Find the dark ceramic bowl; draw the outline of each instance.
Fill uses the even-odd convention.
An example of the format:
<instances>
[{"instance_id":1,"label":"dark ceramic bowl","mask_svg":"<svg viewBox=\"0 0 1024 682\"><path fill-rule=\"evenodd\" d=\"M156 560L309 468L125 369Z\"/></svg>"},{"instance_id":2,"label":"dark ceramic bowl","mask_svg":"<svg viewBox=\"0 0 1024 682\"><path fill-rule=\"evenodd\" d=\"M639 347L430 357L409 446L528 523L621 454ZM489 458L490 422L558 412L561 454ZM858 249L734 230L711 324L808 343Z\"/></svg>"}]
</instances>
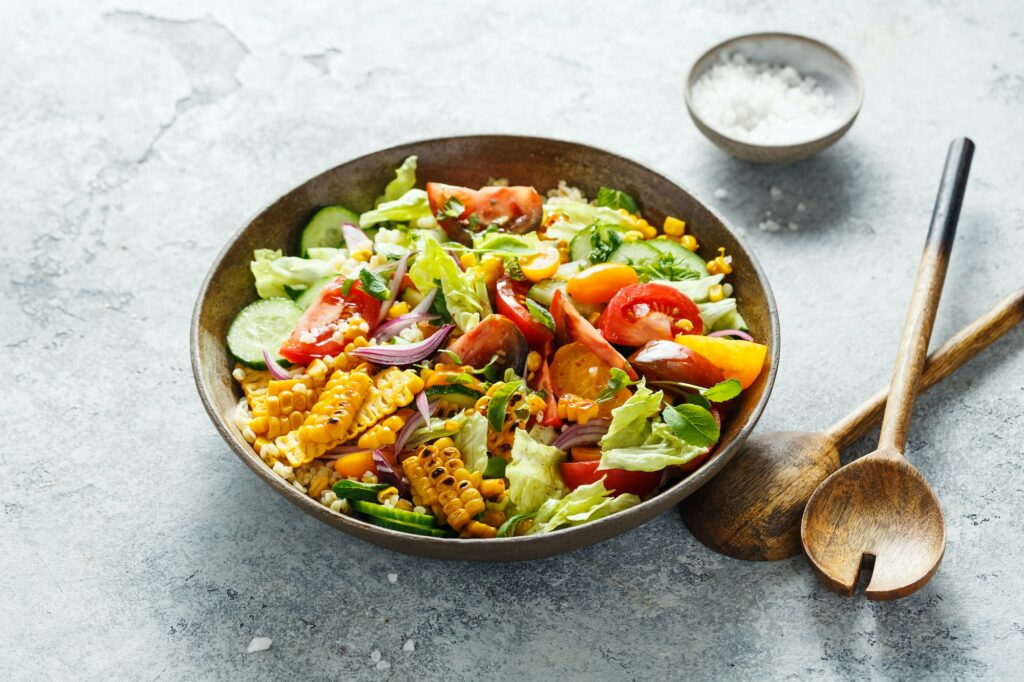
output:
<instances>
[{"instance_id":1,"label":"dark ceramic bowl","mask_svg":"<svg viewBox=\"0 0 1024 682\"><path fill-rule=\"evenodd\" d=\"M762 412L774 382L779 356L779 324L773 296L759 264L720 216L681 187L637 163L593 147L542 138L490 135L436 139L408 144L367 155L327 171L282 196L236 233L217 257L199 293L190 328L191 360L198 391L211 420L236 455L277 493L316 518L351 535L399 552L437 558L482 561L509 561L539 558L562 553L611 538L643 523L674 506L705 483L739 451ZM753 336L768 345L767 366L754 385L744 392L724 429L718 450L700 469L642 504L592 523L543 535L491 540L438 539L395 532L331 511L279 478L250 447L232 421L231 414L241 394L231 376L232 362L226 350L225 334L236 312L257 297L248 265L255 248L294 250L302 227L319 207L338 202L358 210L368 210L401 161L413 153L419 157L417 176L421 184L428 179L457 185L482 186L490 177L507 177L512 184L532 185L544 192L564 179L594 197L601 186L620 188L636 198L644 215L653 225L660 225L667 214L683 218L701 244L701 255L713 258L715 246L724 246L733 257L734 271L730 278Z\"/></svg>"}]
</instances>

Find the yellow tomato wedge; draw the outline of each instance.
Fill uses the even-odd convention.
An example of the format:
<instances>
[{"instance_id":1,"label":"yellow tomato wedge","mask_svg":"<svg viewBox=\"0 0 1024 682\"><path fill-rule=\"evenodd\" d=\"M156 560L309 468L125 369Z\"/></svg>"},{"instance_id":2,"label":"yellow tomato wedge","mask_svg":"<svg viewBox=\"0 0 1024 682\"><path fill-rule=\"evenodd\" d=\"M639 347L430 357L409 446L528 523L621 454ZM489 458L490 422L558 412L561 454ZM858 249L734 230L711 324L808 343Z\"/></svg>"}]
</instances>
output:
<instances>
[{"instance_id":1,"label":"yellow tomato wedge","mask_svg":"<svg viewBox=\"0 0 1024 682\"><path fill-rule=\"evenodd\" d=\"M523 273L531 282L539 282L554 275L561 263L560 255L557 249L553 247L544 247L540 252L527 256L520 256L517 261Z\"/></svg>"},{"instance_id":2,"label":"yellow tomato wedge","mask_svg":"<svg viewBox=\"0 0 1024 682\"><path fill-rule=\"evenodd\" d=\"M376 474L376 468L373 461L373 452L369 450L356 452L339 457L335 462L334 466L338 474L344 477L351 478L361 478L367 471Z\"/></svg>"},{"instance_id":3,"label":"yellow tomato wedge","mask_svg":"<svg viewBox=\"0 0 1024 682\"><path fill-rule=\"evenodd\" d=\"M765 345L742 340L694 335L680 335L676 337L676 342L693 350L721 369L725 377L738 379L744 389L750 386L757 378L763 366L767 350Z\"/></svg>"},{"instance_id":4,"label":"yellow tomato wedge","mask_svg":"<svg viewBox=\"0 0 1024 682\"><path fill-rule=\"evenodd\" d=\"M590 304L605 303L611 300L620 289L638 283L639 279L635 270L628 265L619 263L606 263L592 266L583 270L570 278L567 285L567 291L572 298L580 302Z\"/></svg>"}]
</instances>

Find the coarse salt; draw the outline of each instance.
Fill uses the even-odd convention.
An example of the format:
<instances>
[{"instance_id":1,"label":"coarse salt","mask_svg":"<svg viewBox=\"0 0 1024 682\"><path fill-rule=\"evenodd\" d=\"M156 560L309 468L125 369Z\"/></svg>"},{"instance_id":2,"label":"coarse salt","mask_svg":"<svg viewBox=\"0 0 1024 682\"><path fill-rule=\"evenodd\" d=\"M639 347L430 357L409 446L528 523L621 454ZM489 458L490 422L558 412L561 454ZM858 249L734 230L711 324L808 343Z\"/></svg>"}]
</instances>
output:
<instances>
[{"instance_id":1,"label":"coarse salt","mask_svg":"<svg viewBox=\"0 0 1024 682\"><path fill-rule=\"evenodd\" d=\"M257 636L257 637L252 638L247 648L247 653L250 653L268 650L272 644L272 639L267 637L261 637Z\"/></svg>"},{"instance_id":2,"label":"coarse salt","mask_svg":"<svg viewBox=\"0 0 1024 682\"><path fill-rule=\"evenodd\" d=\"M728 191L723 188L717 188L713 194L716 199L724 199L728 197Z\"/></svg>"},{"instance_id":3,"label":"coarse salt","mask_svg":"<svg viewBox=\"0 0 1024 682\"><path fill-rule=\"evenodd\" d=\"M398 575L395 573L390 573L387 575L387 579L389 583L393 584L397 583L398 579Z\"/></svg>"},{"instance_id":4,"label":"coarse salt","mask_svg":"<svg viewBox=\"0 0 1024 682\"><path fill-rule=\"evenodd\" d=\"M408 639L405 643L402 648L404 652L411 652L415 651L415 643L412 639Z\"/></svg>"},{"instance_id":5,"label":"coarse salt","mask_svg":"<svg viewBox=\"0 0 1024 682\"><path fill-rule=\"evenodd\" d=\"M700 117L717 130L738 140L763 144L792 144L817 138L835 129L839 122L834 97L826 92L813 77L804 76L791 66L769 64L751 60L740 53L725 54L697 80L692 89L692 104Z\"/></svg>"}]
</instances>

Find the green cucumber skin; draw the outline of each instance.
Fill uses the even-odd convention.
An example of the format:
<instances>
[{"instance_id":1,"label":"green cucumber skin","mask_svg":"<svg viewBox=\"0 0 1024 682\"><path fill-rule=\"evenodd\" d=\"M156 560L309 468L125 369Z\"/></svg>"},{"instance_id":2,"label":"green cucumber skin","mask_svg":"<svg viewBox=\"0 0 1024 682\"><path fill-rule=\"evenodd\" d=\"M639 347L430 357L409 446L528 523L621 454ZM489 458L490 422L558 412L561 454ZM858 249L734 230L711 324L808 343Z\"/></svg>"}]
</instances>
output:
<instances>
[{"instance_id":1,"label":"green cucumber skin","mask_svg":"<svg viewBox=\"0 0 1024 682\"><path fill-rule=\"evenodd\" d=\"M432 528L405 523L388 519L374 517L370 517L367 521L371 524L380 527L405 533L441 538L452 538L456 537L454 532L438 528Z\"/></svg>"},{"instance_id":2,"label":"green cucumber skin","mask_svg":"<svg viewBox=\"0 0 1024 682\"><path fill-rule=\"evenodd\" d=\"M686 266L695 271L703 278L708 276L706 264L703 258L697 254L690 251L677 242L661 237L646 242L644 243L662 253L669 253L676 257L684 262Z\"/></svg>"},{"instance_id":3,"label":"green cucumber skin","mask_svg":"<svg viewBox=\"0 0 1024 682\"><path fill-rule=\"evenodd\" d=\"M337 279L336 277L328 277L316 282L307 289L299 294L295 301L297 305L304 310L306 309L314 302L318 299L323 289Z\"/></svg>"},{"instance_id":4,"label":"green cucumber skin","mask_svg":"<svg viewBox=\"0 0 1024 682\"><path fill-rule=\"evenodd\" d=\"M264 349L273 352L275 361L283 365L287 362L277 353L281 345L290 336L303 312L290 298L271 298L254 301L237 313L229 328L226 340L229 352L238 362L255 369L267 369L262 353ZM263 325L265 329L257 329L258 325Z\"/></svg>"},{"instance_id":5,"label":"green cucumber skin","mask_svg":"<svg viewBox=\"0 0 1024 682\"><path fill-rule=\"evenodd\" d=\"M378 493L390 486L386 484L368 484L346 480L341 480L334 485L333 490L338 497L352 501L361 501L376 502Z\"/></svg>"},{"instance_id":6,"label":"green cucumber skin","mask_svg":"<svg viewBox=\"0 0 1024 682\"><path fill-rule=\"evenodd\" d=\"M425 390L428 399L439 399L454 405L464 408L472 408L483 394L479 391L460 384L452 384L443 386L433 386Z\"/></svg>"},{"instance_id":7,"label":"green cucumber skin","mask_svg":"<svg viewBox=\"0 0 1024 682\"><path fill-rule=\"evenodd\" d=\"M591 225L585 228L575 235L570 242L569 249L569 253L571 261L582 261L589 262L590 255L593 249L591 242L591 236L598 228L617 231L620 235L624 235L626 231L619 227L611 224L605 223L606 224Z\"/></svg>"},{"instance_id":8,"label":"green cucumber skin","mask_svg":"<svg viewBox=\"0 0 1024 682\"><path fill-rule=\"evenodd\" d=\"M652 262L658 259L660 255L658 250L641 241L636 241L632 242L625 242L609 255L608 262L612 263L639 264L646 262Z\"/></svg>"},{"instance_id":9,"label":"green cucumber skin","mask_svg":"<svg viewBox=\"0 0 1024 682\"><path fill-rule=\"evenodd\" d=\"M376 518L385 519L411 525L419 526L425 528L436 528L437 524L436 517L402 510L384 506L380 504L357 500L353 503L353 507L356 511Z\"/></svg>"},{"instance_id":10,"label":"green cucumber skin","mask_svg":"<svg viewBox=\"0 0 1024 682\"><path fill-rule=\"evenodd\" d=\"M336 248L344 246L344 239L340 228L342 224L349 223L359 225L359 215L349 209L339 205L334 205L319 209L308 222L301 235L299 252L302 257L308 257L308 248L325 247Z\"/></svg>"}]
</instances>

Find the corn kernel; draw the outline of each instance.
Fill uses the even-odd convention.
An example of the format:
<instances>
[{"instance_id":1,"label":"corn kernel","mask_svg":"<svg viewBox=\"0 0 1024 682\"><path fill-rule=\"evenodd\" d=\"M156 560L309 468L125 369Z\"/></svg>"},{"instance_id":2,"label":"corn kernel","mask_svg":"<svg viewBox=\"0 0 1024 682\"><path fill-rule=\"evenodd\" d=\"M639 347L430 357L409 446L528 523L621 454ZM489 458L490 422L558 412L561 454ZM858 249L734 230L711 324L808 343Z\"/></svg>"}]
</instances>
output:
<instances>
[{"instance_id":1,"label":"corn kernel","mask_svg":"<svg viewBox=\"0 0 1024 682\"><path fill-rule=\"evenodd\" d=\"M527 367L528 371L532 372L536 371L540 368L542 360L541 356L537 351L532 351L528 354L527 361Z\"/></svg>"},{"instance_id":2,"label":"corn kernel","mask_svg":"<svg viewBox=\"0 0 1024 682\"><path fill-rule=\"evenodd\" d=\"M373 255L372 250L359 250L351 253L351 258L356 261L365 262L369 261L372 255Z\"/></svg>"},{"instance_id":3,"label":"corn kernel","mask_svg":"<svg viewBox=\"0 0 1024 682\"><path fill-rule=\"evenodd\" d=\"M707 267L710 274L721 274L725 275L729 274L733 271L731 264L732 260L732 256L726 256L724 247L718 248L719 254L715 259L707 262Z\"/></svg>"},{"instance_id":4,"label":"corn kernel","mask_svg":"<svg viewBox=\"0 0 1024 682\"><path fill-rule=\"evenodd\" d=\"M476 265L477 261L475 256L472 252L467 252L460 257L460 262L463 267L467 269Z\"/></svg>"},{"instance_id":5,"label":"corn kernel","mask_svg":"<svg viewBox=\"0 0 1024 682\"><path fill-rule=\"evenodd\" d=\"M453 419L449 419L445 421L444 427L446 431L455 432L460 430L461 426L460 422Z\"/></svg>"},{"instance_id":6,"label":"corn kernel","mask_svg":"<svg viewBox=\"0 0 1024 682\"><path fill-rule=\"evenodd\" d=\"M696 239L691 235L683 235L680 239L680 243L683 247L692 252L696 251L698 247L698 243Z\"/></svg>"},{"instance_id":7,"label":"corn kernel","mask_svg":"<svg viewBox=\"0 0 1024 682\"><path fill-rule=\"evenodd\" d=\"M450 447L454 447L454 442L451 438L446 436L439 439L434 443L434 447L438 450L443 450Z\"/></svg>"},{"instance_id":8,"label":"corn kernel","mask_svg":"<svg viewBox=\"0 0 1024 682\"><path fill-rule=\"evenodd\" d=\"M410 310L408 303L401 301L395 301L388 310L387 318L392 319L402 315L408 314Z\"/></svg>"},{"instance_id":9,"label":"corn kernel","mask_svg":"<svg viewBox=\"0 0 1024 682\"><path fill-rule=\"evenodd\" d=\"M669 216L665 218L662 230L666 235L679 237L685 233L685 222L672 216Z\"/></svg>"},{"instance_id":10,"label":"corn kernel","mask_svg":"<svg viewBox=\"0 0 1024 682\"><path fill-rule=\"evenodd\" d=\"M709 288L709 300L713 302L721 301L724 297L724 293L723 288L721 284L715 284Z\"/></svg>"},{"instance_id":11,"label":"corn kernel","mask_svg":"<svg viewBox=\"0 0 1024 682\"><path fill-rule=\"evenodd\" d=\"M694 327L693 323L689 320L684 318L683 319L677 320L674 324L675 327L685 333L689 333L693 331Z\"/></svg>"},{"instance_id":12,"label":"corn kernel","mask_svg":"<svg viewBox=\"0 0 1024 682\"><path fill-rule=\"evenodd\" d=\"M391 486L382 490L378 493L377 498L378 502L383 503L390 498L399 494L397 488L393 486Z\"/></svg>"},{"instance_id":13,"label":"corn kernel","mask_svg":"<svg viewBox=\"0 0 1024 682\"><path fill-rule=\"evenodd\" d=\"M645 236L643 232L636 230L630 230L623 235L623 239L626 241L639 241L644 240Z\"/></svg>"}]
</instances>

